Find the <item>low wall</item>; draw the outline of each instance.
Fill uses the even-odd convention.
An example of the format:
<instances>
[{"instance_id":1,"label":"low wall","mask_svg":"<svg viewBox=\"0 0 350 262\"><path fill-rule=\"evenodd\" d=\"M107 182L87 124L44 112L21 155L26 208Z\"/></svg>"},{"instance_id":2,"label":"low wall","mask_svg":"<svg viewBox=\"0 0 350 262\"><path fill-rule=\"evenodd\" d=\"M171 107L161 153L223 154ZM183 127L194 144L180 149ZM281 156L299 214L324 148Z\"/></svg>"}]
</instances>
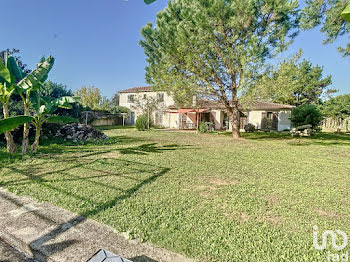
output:
<instances>
[{"instance_id":1,"label":"low wall","mask_svg":"<svg viewBox=\"0 0 350 262\"><path fill-rule=\"evenodd\" d=\"M92 126L107 126L120 125L124 124L122 122L122 118L120 117L114 117L112 118L105 118L97 119L92 122Z\"/></svg>"},{"instance_id":2,"label":"low wall","mask_svg":"<svg viewBox=\"0 0 350 262\"><path fill-rule=\"evenodd\" d=\"M350 118L348 118L342 121L338 119L326 118L323 121L322 125L322 129L325 131L337 131L338 127L342 127L341 131L344 132L350 132Z\"/></svg>"}]
</instances>

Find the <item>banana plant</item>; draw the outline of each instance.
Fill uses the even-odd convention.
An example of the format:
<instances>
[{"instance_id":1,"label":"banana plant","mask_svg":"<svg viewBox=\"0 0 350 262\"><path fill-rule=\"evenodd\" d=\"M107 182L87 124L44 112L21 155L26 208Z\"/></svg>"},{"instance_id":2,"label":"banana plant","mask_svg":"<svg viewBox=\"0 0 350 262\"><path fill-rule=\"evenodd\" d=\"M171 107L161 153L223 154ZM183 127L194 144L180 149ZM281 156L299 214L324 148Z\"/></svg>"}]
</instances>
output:
<instances>
[{"instance_id":1,"label":"banana plant","mask_svg":"<svg viewBox=\"0 0 350 262\"><path fill-rule=\"evenodd\" d=\"M30 113L29 111L31 104L31 94L39 89L42 83L44 83L48 77L48 74L52 68L54 64L54 57L50 56L46 59L43 57L37 65L36 69L29 74L25 76L18 67L19 75L23 77L20 82L16 85L16 91L21 97L23 101L24 107L24 115L28 117ZM29 123L25 123L23 129L22 152L23 155L28 152L29 146Z\"/></svg>"},{"instance_id":2,"label":"banana plant","mask_svg":"<svg viewBox=\"0 0 350 262\"><path fill-rule=\"evenodd\" d=\"M13 56L9 56L7 52L5 52L3 59L3 62L0 58L0 101L2 105L3 111L4 120L9 119L9 111L8 106L10 99L11 95L14 93L17 82L21 79L20 71L15 58ZM7 153L14 153L16 150L16 145L12 135L10 129L5 132L5 136L7 145ZM4 128L7 122L1 121L0 128ZM12 123L13 125L13 121L9 121Z\"/></svg>"},{"instance_id":3,"label":"banana plant","mask_svg":"<svg viewBox=\"0 0 350 262\"><path fill-rule=\"evenodd\" d=\"M78 122L78 119L72 117L66 116L62 116L52 115L56 110L58 108L72 109L72 104L80 101L80 98L67 96L59 98L54 99L50 97L45 97L41 96L40 88L39 90L36 90L35 95L32 99L31 104L35 110L35 114L32 122L36 129L35 136L35 140L31 147L31 152L36 152L38 148L42 126L45 122L50 123L58 123L65 124L74 122Z\"/></svg>"},{"instance_id":4,"label":"banana plant","mask_svg":"<svg viewBox=\"0 0 350 262\"><path fill-rule=\"evenodd\" d=\"M27 75L23 71L18 65L16 59L12 56L8 56L5 52L4 63L0 60L0 100L3 106L4 120L9 119L8 105L11 95L15 92L19 94L23 100L24 106L24 117L17 117L11 120L5 121L0 121L0 130L6 130L5 135L7 142L7 151L13 154L16 150L16 146L13 140L13 137L10 131L15 128L24 125L23 139L22 144L22 153L26 153L28 151L29 143L28 137L29 133L29 123L33 120L29 117L30 99L31 93L39 88L42 83L47 79L49 71L50 71L54 63L54 58L50 56L46 59L42 59L37 65L37 68ZM13 124L17 122L17 126Z\"/></svg>"}]
</instances>

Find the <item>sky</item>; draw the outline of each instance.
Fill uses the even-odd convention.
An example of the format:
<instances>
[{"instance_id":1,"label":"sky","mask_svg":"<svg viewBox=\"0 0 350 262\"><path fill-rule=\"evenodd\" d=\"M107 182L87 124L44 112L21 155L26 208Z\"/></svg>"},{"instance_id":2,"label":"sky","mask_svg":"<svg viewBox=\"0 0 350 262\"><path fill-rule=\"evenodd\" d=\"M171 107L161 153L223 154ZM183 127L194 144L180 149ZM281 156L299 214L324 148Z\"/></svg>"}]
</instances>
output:
<instances>
[{"instance_id":1,"label":"sky","mask_svg":"<svg viewBox=\"0 0 350 262\"><path fill-rule=\"evenodd\" d=\"M28 68L33 68L43 55L52 55L57 59L48 79L62 83L74 91L85 85L93 85L99 88L103 96L111 97L115 93L121 90L133 87L146 85L145 76L146 58L142 48L138 45L140 38L140 29L149 22L155 23L156 13L164 8L167 4L167 0L158 0L150 5L144 4L143 0L1 0L1 15L3 23L0 39L0 50L11 48L19 49L23 62L28 64ZM301 48L304 50L302 58L310 60L313 64L323 66L325 75L332 75L332 88L338 89L340 94L350 93L350 58L344 58L337 52L336 47L340 45L345 45L347 38L339 39L336 44L328 45L321 44L324 37L317 28L311 31L301 32L288 51L289 55Z\"/></svg>"}]
</instances>

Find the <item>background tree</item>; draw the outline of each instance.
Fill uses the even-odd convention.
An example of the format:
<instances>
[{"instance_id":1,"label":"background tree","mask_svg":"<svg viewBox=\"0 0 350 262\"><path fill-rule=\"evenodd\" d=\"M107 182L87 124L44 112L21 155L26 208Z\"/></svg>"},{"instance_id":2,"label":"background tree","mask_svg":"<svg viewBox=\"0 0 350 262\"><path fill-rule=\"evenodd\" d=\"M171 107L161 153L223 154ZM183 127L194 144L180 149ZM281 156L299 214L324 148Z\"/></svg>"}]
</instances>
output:
<instances>
[{"instance_id":1,"label":"background tree","mask_svg":"<svg viewBox=\"0 0 350 262\"><path fill-rule=\"evenodd\" d=\"M11 49L7 48L9 49L4 50L0 52L0 58L4 63L5 55L6 53L8 57L9 56L13 56L16 61L18 66L25 74L29 74L31 71L31 70L27 68L27 64L24 64L22 61L21 56L17 55L21 52L19 51L21 50L13 48Z\"/></svg>"},{"instance_id":2,"label":"background tree","mask_svg":"<svg viewBox=\"0 0 350 262\"><path fill-rule=\"evenodd\" d=\"M112 97L110 101L112 107L116 107L119 106L120 96L118 92L116 92Z\"/></svg>"},{"instance_id":3,"label":"background tree","mask_svg":"<svg viewBox=\"0 0 350 262\"><path fill-rule=\"evenodd\" d=\"M350 94L345 94L347 95L340 95L332 98L328 100L323 104L321 108L324 115L338 121L338 127L337 132L340 132L343 127L342 124L344 120L350 117Z\"/></svg>"},{"instance_id":4,"label":"background tree","mask_svg":"<svg viewBox=\"0 0 350 262\"><path fill-rule=\"evenodd\" d=\"M298 106L307 103L319 104L321 102L321 98L336 92L336 90L328 88L332 81L330 75L323 78L323 68L317 65L313 66L311 62L304 60L297 64L294 57L293 59L283 61L281 64L271 68L263 75L259 79L250 91L249 96L253 97L257 97L263 100L269 101L277 103L294 105Z\"/></svg>"},{"instance_id":5,"label":"background tree","mask_svg":"<svg viewBox=\"0 0 350 262\"><path fill-rule=\"evenodd\" d=\"M304 29L311 29L321 24L321 31L327 38L322 42L325 44L333 43L338 37L343 36L349 33L350 26L341 16L341 14L347 6L349 2L348 0L307 0L306 5L302 12L301 21L301 27ZM338 47L338 50L345 56L350 56L350 42L344 47Z\"/></svg>"},{"instance_id":6,"label":"background tree","mask_svg":"<svg viewBox=\"0 0 350 262\"><path fill-rule=\"evenodd\" d=\"M156 25L148 24L141 31L143 39L140 43L144 50L147 57L146 79L151 84L163 90L176 93L187 93L183 90L187 88L192 95L205 95L217 100L226 108L232 127L234 139L240 137L238 111L239 94L248 88L267 59L286 49L295 35L298 27L298 3L294 1L281 0L277 1L259 0L223 0L211 1L189 0L175 0L170 2L164 10L157 14Z\"/></svg>"},{"instance_id":7,"label":"background tree","mask_svg":"<svg viewBox=\"0 0 350 262\"><path fill-rule=\"evenodd\" d=\"M72 90L65 85L64 84L50 81L46 81L42 86L43 87L39 90L41 91L41 96L47 97L58 98L62 97L73 96L74 94ZM64 107L58 107L55 112L55 114L62 116L70 116L75 118L79 118L81 111L83 111L83 108L80 102L75 102L71 104L71 108L68 109Z\"/></svg>"},{"instance_id":8,"label":"background tree","mask_svg":"<svg viewBox=\"0 0 350 262\"><path fill-rule=\"evenodd\" d=\"M83 86L74 93L77 96L81 98L81 102L83 106L91 108L93 110L98 110L100 105L101 97L100 90L97 88L93 86Z\"/></svg>"},{"instance_id":9,"label":"background tree","mask_svg":"<svg viewBox=\"0 0 350 262\"><path fill-rule=\"evenodd\" d=\"M161 100L157 97L152 96L142 97L137 96L134 101L132 108L136 109L137 110L141 109L143 117L144 116L146 116L147 122L147 129L150 129L151 125L152 121L153 123L152 116L155 111L163 109L164 105L163 101ZM142 122L144 122L143 119Z\"/></svg>"}]
</instances>

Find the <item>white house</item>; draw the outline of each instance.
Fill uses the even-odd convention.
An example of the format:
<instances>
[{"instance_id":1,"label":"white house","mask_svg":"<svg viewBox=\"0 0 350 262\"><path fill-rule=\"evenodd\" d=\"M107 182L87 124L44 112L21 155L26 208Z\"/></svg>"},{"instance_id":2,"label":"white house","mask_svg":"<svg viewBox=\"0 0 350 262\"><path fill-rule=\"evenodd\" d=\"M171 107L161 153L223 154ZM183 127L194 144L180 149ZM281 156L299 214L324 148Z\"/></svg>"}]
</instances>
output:
<instances>
[{"instance_id":1,"label":"white house","mask_svg":"<svg viewBox=\"0 0 350 262\"><path fill-rule=\"evenodd\" d=\"M120 105L129 108L131 112L127 122L129 124L134 125L138 116L142 114L141 109L136 107L135 103L136 99L148 98L148 96L157 97L161 102L158 110L152 114L156 125L174 129L196 129L198 122L203 122L210 123L215 130L230 130L231 126L228 119L225 107L216 101L206 100L200 100L198 104L201 107L185 108L180 108L176 106L172 97L165 92L159 91L155 91L150 87L136 87L120 91ZM291 123L289 119L293 106L266 102L257 102L248 109L240 108L240 126L242 130L248 123L254 125L257 129L283 131L291 128Z\"/></svg>"}]
</instances>

